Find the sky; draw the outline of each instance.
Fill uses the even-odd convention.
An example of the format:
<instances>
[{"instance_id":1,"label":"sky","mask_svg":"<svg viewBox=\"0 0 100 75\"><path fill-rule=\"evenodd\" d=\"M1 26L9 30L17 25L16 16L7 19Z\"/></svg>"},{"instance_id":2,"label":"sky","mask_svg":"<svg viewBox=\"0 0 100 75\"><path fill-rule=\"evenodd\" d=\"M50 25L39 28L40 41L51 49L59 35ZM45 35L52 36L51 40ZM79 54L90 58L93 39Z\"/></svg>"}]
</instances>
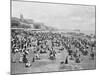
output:
<instances>
[{"instance_id":1,"label":"sky","mask_svg":"<svg viewBox=\"0 0 100 75\"><path fill-rule=\"evenodd\" d=\"M95 32L95 6L87 6L77 5L61 4L57 4L45 3L29 2L16 1L12 1L12 17L20 17L20 14L23 14L24 18L31 19L32 19L36 22L43 22L45 25L57 28L57 29L66 30L70 30L81 29L79 30L84 31Z\"/></svg>"}]
</instances>

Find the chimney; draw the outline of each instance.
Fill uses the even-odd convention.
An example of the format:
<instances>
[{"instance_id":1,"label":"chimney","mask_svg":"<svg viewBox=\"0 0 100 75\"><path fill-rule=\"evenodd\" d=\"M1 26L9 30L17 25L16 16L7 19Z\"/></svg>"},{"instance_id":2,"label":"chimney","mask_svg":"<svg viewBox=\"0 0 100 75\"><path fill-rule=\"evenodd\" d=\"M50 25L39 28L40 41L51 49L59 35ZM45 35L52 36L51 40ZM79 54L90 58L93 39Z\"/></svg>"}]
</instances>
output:
<instances>
[{"instance_id":1,"label":"chimney","mask_svg":"<svg viewBox=\"0 0 100 75\"><path fill-rule=\"evenodd\" d=\"M24 20L23 15L24 14L20 14L20 21L23 21Z\"/></svg>"}]
</instances>

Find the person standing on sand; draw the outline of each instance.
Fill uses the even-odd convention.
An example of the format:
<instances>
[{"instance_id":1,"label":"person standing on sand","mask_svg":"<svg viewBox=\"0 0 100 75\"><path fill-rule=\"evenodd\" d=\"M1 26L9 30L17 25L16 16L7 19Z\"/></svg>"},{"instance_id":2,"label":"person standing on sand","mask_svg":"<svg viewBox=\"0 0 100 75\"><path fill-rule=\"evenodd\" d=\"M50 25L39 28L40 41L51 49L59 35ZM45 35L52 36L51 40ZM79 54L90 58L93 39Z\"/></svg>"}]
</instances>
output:
<instances>
[{"instance_id":1,"label":"person standing on sand","mask_svg":"<svg viewBox=\"0 0 100 75\"><path fill-rule=\"evenodd\" d=\"M68 55L65 60L65 64L68 64Z\"/></svg>"}]
</instances>

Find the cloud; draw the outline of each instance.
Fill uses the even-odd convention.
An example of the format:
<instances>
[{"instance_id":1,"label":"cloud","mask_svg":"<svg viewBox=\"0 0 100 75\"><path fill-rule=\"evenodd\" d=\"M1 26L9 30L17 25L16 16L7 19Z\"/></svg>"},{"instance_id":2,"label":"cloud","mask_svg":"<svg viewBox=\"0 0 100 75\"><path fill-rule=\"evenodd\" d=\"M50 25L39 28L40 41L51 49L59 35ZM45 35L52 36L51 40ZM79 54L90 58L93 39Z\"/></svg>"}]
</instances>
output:
<instances>
[{"instance_id":1,"label":"cloud","mask_svg":"<svg viewBox=\"0 0 100 75\"><path fill-rule=\"evenodd\" d=\"M36 21L43 22L48 26L54 27L60 29L78 29L86 31L85 30L95 31L95 7L93 6L87 6L75 5L71 5L53 4L42 3L26 2L18 2L14 1L13 3L12 1L12 16L17 16L18 18L21 13L25 16L23 17L33 19Z\"/></svg>"}]
</instances>

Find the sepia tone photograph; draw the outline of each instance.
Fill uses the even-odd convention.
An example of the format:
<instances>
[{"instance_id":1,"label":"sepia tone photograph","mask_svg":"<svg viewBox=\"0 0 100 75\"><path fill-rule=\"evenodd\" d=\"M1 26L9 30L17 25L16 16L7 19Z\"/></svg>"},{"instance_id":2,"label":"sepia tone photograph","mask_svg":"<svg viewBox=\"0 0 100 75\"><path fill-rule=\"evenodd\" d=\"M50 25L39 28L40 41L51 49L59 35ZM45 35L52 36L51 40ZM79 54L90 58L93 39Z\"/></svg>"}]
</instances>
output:
<instances>
[{"instance_id":1,"label":"sepia tone photograph","mask_svg":"<svg viewBox=\"0 0 100 75\"><path fill-rule=\"evenodd\" d=\"M62 72L73 71L88 70L92 70L96 69L96 6L94 5L85 5L77 4L57 3L42 2L30 1L22 1L12 0L11 3L11 28L11 46L10 50L11 54L11 73L12 75L17 74L27 74L51 72Z\"/></svg>"}]
</instances>

